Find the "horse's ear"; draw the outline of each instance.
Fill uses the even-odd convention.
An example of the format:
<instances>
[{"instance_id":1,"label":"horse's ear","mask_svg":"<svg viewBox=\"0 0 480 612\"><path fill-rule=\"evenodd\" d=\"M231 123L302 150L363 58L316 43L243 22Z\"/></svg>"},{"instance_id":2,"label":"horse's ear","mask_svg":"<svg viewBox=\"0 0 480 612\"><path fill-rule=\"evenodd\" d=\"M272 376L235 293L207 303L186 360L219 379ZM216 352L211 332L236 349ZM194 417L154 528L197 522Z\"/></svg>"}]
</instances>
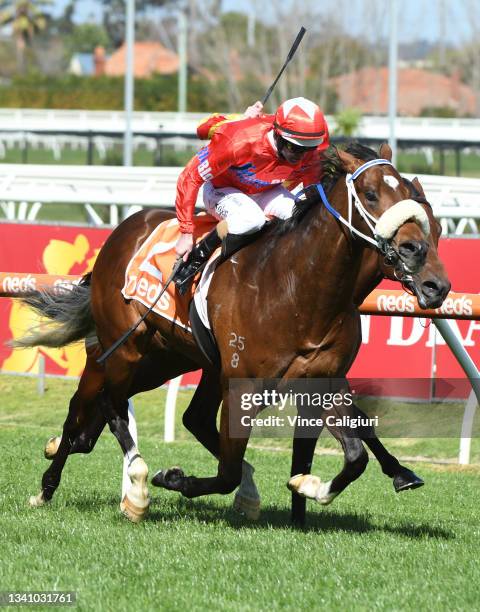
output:
<instances>
[{"instance_id":1,"label":"horse's ear","mask_svg":"<svg viewBox=\"0 0 480 612\"><path fill-rule=\"evenodd\" d=\"M353 156L348 153L347 152L337 148L337 154L342 164L344 170L348 173L353 174L358 167L359 167L359 163L357 159Z\"/></svg>"},{"instance_id":2,"label":"horse's ear","mask_svg":"<svg viewBox=\"0 0 480 612\"><path fill-rule=\"evenodd\" d=\"M422 197L426 199L426 196L422 186L417 176L412 181L412 183L413 185L420 195Z\"/></svg>"},{"instance_id":3,"label":"horse's ear","mask_svg":"<svg viewBox=\"0 0 480 612\"><path fill-rule=\"evenodd\" d=\"M390 146L386 142L381 145L379 153L380 158L389 160L390 162L392 159L392 150Z\"/></svg>"}]
</instances>

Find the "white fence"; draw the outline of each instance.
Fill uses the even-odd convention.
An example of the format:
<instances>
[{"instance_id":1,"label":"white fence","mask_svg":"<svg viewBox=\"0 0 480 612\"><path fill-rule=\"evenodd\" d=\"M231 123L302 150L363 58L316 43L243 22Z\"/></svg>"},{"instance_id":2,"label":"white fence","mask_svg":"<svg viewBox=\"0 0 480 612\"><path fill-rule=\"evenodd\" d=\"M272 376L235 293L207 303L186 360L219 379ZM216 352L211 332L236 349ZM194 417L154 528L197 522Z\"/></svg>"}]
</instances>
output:
<instances>
[{"instance_id":1,"label":"white fence","mask_svg":"<svg viewBox=\"0 0 480 612\"><path fill-rule=\"evenodd\" d=\"M78 166L11 164L0 164L0 208L8 220L35 220L44 203L67 203L83 206L92 225L100 225L104 223L92 205L102 205L109 207L109 223L114 226L123 218L143 207L173 207L175 200L176 181L182 169L178 167L140 167ZM456 235L480 233L480 179L420 175L419 178L432 205L436 216L440 219L444 234ZM201 207L201 199L196 203ZM405 175L411 179L414 175Z\"/></svg>"},{"instance_id":2,"label":"white fence","mask_svg":"<svg viewBox=\"0 0 480 612\"><path fill-rule=\"evenodd\" d=\"M47 131L102 132L122 132L125 128L125 114L119 111L52 110L48 109L2 109L0 111L0 130L24 132L34 131L39 132ZM456 141L471 142L478 147L480 142L480 119L427 118L399 117L396 121L396 134L398 139L443 141L458 142ZM164 132L169 132L195 134L197 123L209 113L140 112L134 112L132 128L134 132L157 134ZM363 117L356 136L375 138L388 140L389 130L388 118L383 116ZM327 117L331 130L335 129L335 121L333 117Z\"/></svg>"}]
</instances>

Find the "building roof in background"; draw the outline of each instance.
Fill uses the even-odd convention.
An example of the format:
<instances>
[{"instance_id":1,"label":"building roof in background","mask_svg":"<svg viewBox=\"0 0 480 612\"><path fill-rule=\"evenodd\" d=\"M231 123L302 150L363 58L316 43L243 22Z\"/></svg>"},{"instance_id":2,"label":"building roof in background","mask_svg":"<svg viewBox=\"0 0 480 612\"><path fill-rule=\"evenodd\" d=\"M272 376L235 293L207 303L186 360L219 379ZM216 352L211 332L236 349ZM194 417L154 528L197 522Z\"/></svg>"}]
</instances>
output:
<instances>
[{"instance_id":1,"label":"building roof in background","mask_svg":"<svg viewBox=\"0 0 480 612\"><path fill-rule=\"evenodd\" d=\"M134 56L134 74L136 78L147 78L157 73L166 75L176 73L179 68L179 59L177 54L168 49L158 42L150 41L135 43ZM125 74L126 58L126 48L125 44L118 49L106 60L105 67L105 74L109 76L122 76Z\"/></svg>"},{"instance_id":2,"label":"building roof in background","mask_svg":"<svg viewBox=\"0 0 480 612\"><path fill-rule=\"evenodd\" d=\"M406 68L398 70L398 89L397 106L399 115L419 116L424 108L433 108L448 107L454 110L459 115L476 115L477 102L474 90L461 82L458 75L450 76L419 69ZM338 76L330 81L338 96L340 107L344 108L353 107L358 108L363 114L388 114L388 68L384 67L377 68L367 67L358 71Z\"/></svg>"}]
</instances>

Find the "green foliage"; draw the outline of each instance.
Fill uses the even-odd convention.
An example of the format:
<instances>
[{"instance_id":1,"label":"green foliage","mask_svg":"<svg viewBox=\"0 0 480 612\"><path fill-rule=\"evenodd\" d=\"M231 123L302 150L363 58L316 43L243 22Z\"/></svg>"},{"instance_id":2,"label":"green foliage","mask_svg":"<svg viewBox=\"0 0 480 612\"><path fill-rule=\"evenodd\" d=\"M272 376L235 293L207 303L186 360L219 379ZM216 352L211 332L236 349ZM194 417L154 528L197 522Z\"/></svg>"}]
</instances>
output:
<instances>
[{"instance_id":1,"label":"green foliage","mask_svg":"<svg viewBox=\"0 0 480 612\"><path fill-rule=\"evenodd\" d=\"M14 0L0 3L0 7L3 11L0 15L0 25L12 24L14 36L20 36L26 41L30 41L35 33L45 29L47 22L46 15L43 8L53 5L53 0Z\"/></svg>"},{"instance_id":2,"label":"green foliage","mask_svg":"<svg viewBox=\"0 0 480 612\"><path fill-rule=\"evenodd\" d=\"M15 54L14 42L10 40L2 40L0 43L0 72L1 76L12 76L16 73L17 69L17 64Z\"/></svg>"},{"instance_id":3,"label":"green foliage","mask_svg":"<svg viewBox=\"0 0 480 612\"><path fill-rule=\"evenodd\" d=\"M93 23L82 23L84 24L75 25L71 35L67 37L65 41L70 53L92 53L97 46L101 46L107 48L110 46L111 42L107 32L104 27Z\"/></svg>"},{"instance_id":4,"label":"green foliage","mask_svg":"<svg viewBox=\"0 0 480 612\"><path fill-rule=\"evenodd\" d=\"M458 116L457 112L453 108L449 107L438 107L433 106L427 107L422 108L419 117L430 117L449 118L453 118Z\"/></svg>"},{"instance_id":5,"label":"green foliage","mask_svg":"<svg viewBox=\"0 0 480 612\"><path fill-rule=\"evenodd\" d=\"M433 117L448 118L452 118L457 116L456 112L453 108L449 107L440 107L431 106L427 107L423 107L419 115L421 117Z\"/></svg>"},{"instance_id":6,"label":"green foliage","mask_svg":"<svg viewBox=\"0 0 480 612\"><path fill-rule=\"evenodd\" d=\"M360 123L362 116L360 110L353 108L348 108L335 115L336 127L335 132L334 130L335 135L339 135L349 137L354 135Z\"/></svg>"},{"instance_id":7,"label":"green foliage","mask_svg":"<svg viewBox=\"0 0 480 612\"><path fill-rule=\"evenodd\" d=\"M77 0L69 0L68 4L64 8L62 14L58 17L51 17L50 22L50 29L51 31L61 35L68 35L72 33L75 27L75 22L74 24L73 17L75 12L76 4Z\"/></svg>"},{"instance_id":8,"label":"green foliage","mask_svg":"<svg viewBox=\"0 0 480 612\"><path fill-rule=\"evenodd\" d=\"M55 77L34 74L14 78L9 85L0 86L0 107L77 109L96 110L122 110L124 102L124 81L122 77L80 77L72 75ZM176 75L156 75L150 79L137 79L135 85L135 109L149 111L175 111L177 107L178 83ZM188 89L188 107L190 111L209 112L223 110L226 106L222 88L211 84L204 79L191 77Z\"/></svg>"}]
</instances>

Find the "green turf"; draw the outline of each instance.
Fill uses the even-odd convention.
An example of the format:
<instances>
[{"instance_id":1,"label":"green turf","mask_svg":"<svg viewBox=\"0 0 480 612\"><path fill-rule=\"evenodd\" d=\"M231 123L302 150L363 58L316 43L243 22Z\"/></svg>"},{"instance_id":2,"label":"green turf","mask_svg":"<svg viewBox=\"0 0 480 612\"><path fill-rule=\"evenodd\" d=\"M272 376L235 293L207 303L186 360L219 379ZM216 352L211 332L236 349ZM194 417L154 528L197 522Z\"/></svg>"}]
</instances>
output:
<instances>
[{"instance_id":1,"label":"green turf","mask_svg":"<svg viewBox=\"0 0 480 612\"><path fill-rule=\"evenodd\" d=\"M457 172L456 162L456 158L453 152L446 151L444 157L444 165L442 169L440 153L435 150L433 158L433 165L430 166L427 162L424 154L420 152L416 153L409 152L407 153L400 151L398 155L398 162L397 166L400 172L419 174L429 174L451 176L456 176ZM480 161L478 153L462 153L460 157L460 176L465 177L480 178Z\"/></svg>"},{"instance_id":2,"label":"green turf","mask_svg":"<svg viewBox=\"0 0 480 612\"><path fill-rule=\"evenodd\" d=\"M41 164L87 165L89 160L87 149L78 149L67 146L63 148L58 159L51 150L29 146L26 151L23 147L14 147L6 149L5 156L1 159L0 163L18 164L22 163ZM173 166L185 165L193 154L198 150L198 146L187 146L185 150L181 149L177 150L170 145L162 145L153 151L141 146L133 152L133 166L152 166L156 165ZM123 142L119 139L102 157L94 146L92 161L93 165L123 165Z\"/></svg>"},{"instance_id":3,"label":"green turf","mask_svg":"<svg viewBox=\"0 0 480 612\"><path fill-rule=\"evenodd\" d=\"M26 504L29 495L38 493L41 474L48 464L41 454L46 437L58 432L67 401L75 382L50 380L46 395L38 397L34 380L1 376L2 407L0 411L0 439L4 468L1 475L0 522L1 541L0 590L76 590L79 610L245 610L316 609L351 610L473 610L479 608L478 589L480 570L477 558L480 539L478 516L480 469L428 464L414 466L428 484L421 490L395 495L390 481L381 474L377 463L371 462L365 474L327 509L309 502L308 529L294 531L289 525L289 494L285 486L289 470L290 452L249 449L248 456L257 469L255 477L262 497L263 515L258 523L250 523L230 510L232 496L185 500L175 494L153 489L150 517L141 525L132 525L118 514L121 479L121 454L111 435L103 434L93 455L70 457L59 492L50 506L32 511ZM141 450L152 471L161 466L180 464L189 474L214 475L216 462L183 432L180 441L167 445L162 442L163 415L158 406L164 402L163 391L142 395L135 403L139 425ZM341 466L341 456L317 456L314 472L330 479ZM421 453L431 450L426 440ZM181 403L188 401L188 393L183 393Z\"/></svg>"}]
</instances>

